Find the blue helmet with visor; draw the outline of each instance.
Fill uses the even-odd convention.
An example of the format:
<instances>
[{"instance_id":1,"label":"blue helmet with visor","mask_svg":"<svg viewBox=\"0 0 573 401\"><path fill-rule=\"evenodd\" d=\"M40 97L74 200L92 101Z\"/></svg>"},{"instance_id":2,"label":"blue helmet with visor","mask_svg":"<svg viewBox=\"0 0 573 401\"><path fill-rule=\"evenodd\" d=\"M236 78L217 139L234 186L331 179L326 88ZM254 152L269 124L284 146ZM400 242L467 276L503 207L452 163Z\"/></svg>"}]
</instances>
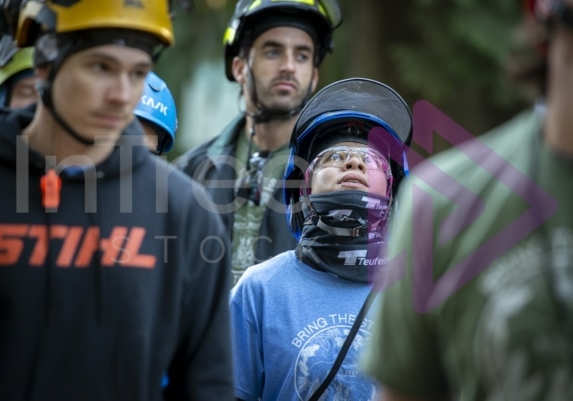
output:
<instances>
[{"instance_id":1,"label":"blue helmet with visor","mask_svg":"<svg viewBox=\"0 0 573 401\"><path fill-rule=\"evenodd\" d=\"M306 189L305 174L310 164L320 152L339 142L363 142L384 156L390 163L393 179L389 195L390 199L396 191L401 180L408 172L406 153L412 140L412 117L409 107L397 92L385 84L367 78L350 78L327 85L313 97L302 110L295 124L290 141L290 155L286 166L284 178L284 194L288 224L291 232L295 238L299 240L304 218L300 201Z\"/></svg>"}]
</instances>

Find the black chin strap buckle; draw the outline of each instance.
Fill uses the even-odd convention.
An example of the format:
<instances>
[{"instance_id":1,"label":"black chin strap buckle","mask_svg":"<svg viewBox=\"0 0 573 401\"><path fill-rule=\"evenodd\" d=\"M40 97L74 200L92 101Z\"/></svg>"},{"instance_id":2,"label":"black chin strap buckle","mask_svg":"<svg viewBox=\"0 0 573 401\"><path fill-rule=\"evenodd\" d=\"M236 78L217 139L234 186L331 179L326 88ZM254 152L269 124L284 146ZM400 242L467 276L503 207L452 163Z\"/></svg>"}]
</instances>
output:
<instances>
[{"instance_id":1,"label":"black chin strap buckle","mask_svg":"<svg viewBox=\"0 0 573 401\"><path fill-rule=\"evenodd\" d=\"M362 236L366 234L368 229L368 225L362 225L358 227L339 227L333 226L324 221L319 215L316 220L313 218L317 227L326 232L335 236L350 237L354 238Z\"/></svg>"},{"instance_id":2,"label":"black chin strap buckle","mask_svg":"<svg viewBox=\"0 0 573 401\"><path fill-rule=\"evenodd\" d=\"M363 235L364 233L364 227L355 227L351 229L351 236L354 237L359 237Z\"/></svg>"}]
</instances>

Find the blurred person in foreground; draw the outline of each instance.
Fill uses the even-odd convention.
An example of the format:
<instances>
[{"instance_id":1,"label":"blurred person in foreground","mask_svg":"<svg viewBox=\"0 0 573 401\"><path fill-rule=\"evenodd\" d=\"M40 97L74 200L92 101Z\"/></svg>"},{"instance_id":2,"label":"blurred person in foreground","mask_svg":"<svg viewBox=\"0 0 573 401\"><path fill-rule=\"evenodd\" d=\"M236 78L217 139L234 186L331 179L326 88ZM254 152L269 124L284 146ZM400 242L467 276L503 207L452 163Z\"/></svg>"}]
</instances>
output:
<instances>
[{"instance_id":1,"label":"blurred person in foreground","mask_svg":"<svg viewBox=\"0 0 573 401\"><path fill-rule=\"evenodd\" d=\"M249 266L265 260L296 245L286 225L282 196L281 182L288 154L288 143L297 116L316 88L319 78L318 68L326 54L333 49L332 33L341 23L341 13L337 0L239 0L224 36L226 78L239 84L244 98L244 109L219 135L184 154L176 163L184 172L204 185L216 204L215 212L221 215L232 242L233 255L232 268L235 282Z\"/></svg>"},{"instance_id":2,"label":"blurred person in foreground","mask_svg":"<svg viewBox=\"0 0 573 401\"><path fill-rule=\"evenodd\" d=\"M352 78L333 83L317 93L303 109L293 131L284 183L290 230L297 241L296 248L248 269L232 290L231 307L236 381L235 392L237 399L246 401L325 400L374 401L377 397L377 387L374 381L360 372L357 358L370 335L371 319L369 307L377 293L371 291L371 277L385 265L386 259L381 253L386 241L387 220L393 209L394 194L405 172L403 164L411 138L411 114L406 104L393 89L376 81L360 78Z\"/></svg>"},{"instance_id":3,"label":"blurred person in foreground","mask_svg":"<svg viewBox=\"0 0 573 401\"><path fill-rule=\"evenodd\" d=\"M520 52L510 65L514 74L537 84L547 107L528 110L489 133L436 156L414 170L400 192L401 214L389 232L389 258L396 258L382 284L385 289L374 327L371 345L365 355L365 369L383 385L383 401L459 400L468 401L532 401L569 400L573 395L573 219L573 193L571 186L573 165L573 0L539 1L525 1L525 37L531 40L531 53Z\"/></svg>"},{"instance_id":4,"label":"blurred person in foreground","mask_svg":"<svg viewBox=\"0 0 573 401\"><path fill-rule=\"evenodd\" d=\"M223 225L218 216L202 213L199 205L208 202L208 195L190 179L162 159L151 154L144 143L141 125L135 121L134 109L141 98L146 78L160 52L174 42L169 1L144 2L139 6L113 0L39 1L27 0L22 8L17 4L17 46L35 46L34 62L39 79L40 100L33 106L0 113L0 181L3 189L0 207L0 400L85 401L233 400L233 395L228 298L230 267Z\"/></svg>"}]
</instances>

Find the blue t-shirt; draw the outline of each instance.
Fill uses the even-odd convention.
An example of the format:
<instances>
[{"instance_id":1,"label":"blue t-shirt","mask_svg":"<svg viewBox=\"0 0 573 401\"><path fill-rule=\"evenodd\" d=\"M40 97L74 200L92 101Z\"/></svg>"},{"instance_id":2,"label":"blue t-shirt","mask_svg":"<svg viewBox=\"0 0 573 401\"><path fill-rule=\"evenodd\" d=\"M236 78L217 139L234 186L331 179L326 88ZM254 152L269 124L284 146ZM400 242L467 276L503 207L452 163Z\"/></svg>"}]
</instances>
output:
<instances>
[{"instance_id":1,"label":"blue t-shirt","mask_svg":"<svg viewBox=\"0 0 573 401\"><path fill-rule=\"evenodd\" d=\"M369 284L356 283L313 269L297 259L293 251L288 251L247 270L231 293L231 310L234 347L235 396L246 401L266 401L307 400L328 374L358 314L370 291ZM370 336L371 317L367 314L336 376L320 400L348 400L373 401L377 399L377 387L375 382L359 371L360 355Z\"/></svg>"}]
</instances>

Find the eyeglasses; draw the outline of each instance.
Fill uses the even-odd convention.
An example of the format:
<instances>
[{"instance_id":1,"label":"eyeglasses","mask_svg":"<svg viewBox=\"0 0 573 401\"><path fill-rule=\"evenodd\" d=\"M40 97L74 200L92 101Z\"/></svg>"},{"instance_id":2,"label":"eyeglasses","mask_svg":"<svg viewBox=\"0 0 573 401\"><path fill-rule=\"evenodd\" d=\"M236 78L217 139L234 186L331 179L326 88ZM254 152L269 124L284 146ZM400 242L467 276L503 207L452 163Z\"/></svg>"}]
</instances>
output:
<instances>
[{"instance_id":1,"label":"eyeglasses","mask_svg":"<svg viewBox=\"0 0 573 401\"><path fill-rule=\"evenodd\" d=\"M259 206L261 201L261 196L262 192L264 175L263 174L263 167L266 163L269 152L257 152L253 153L249 160L246 173L240 180L236 193L237 197L250 200L256 205Z\"/></svg>"},{"instance_id":2,"label":"eyeglasses","mask_svg":"<svg viewBox=\"0 0 573 401\"><path fill-rule=\"evenodd\" d=\"M389 167L387 159L374 149L368 148L357 148L351 147L339 146L326 149L318 154L311 163L309 167L309 171L315 171L318 169L326 167L342 167L355 156L365 165L367 170L379 170L386 171Z\"/></svg>"},{"instance_id":3,"label":"eyeglasses","mask_svg":"<svg viewBox=\"0 0 573 401\"><path fill-rule=\"evenodd\" d=\"M379 152L371 148L362 147L358 148L342 146L338 146L325 149L316 156L310 164L304 175L306 186L301 188L305 196L310 194L311 181L314 173L322 168L332 167L339 168L343 168L347 162L354 157L359 159L362 164L366 167L366 170L378 170L382 172L386 175L387 183L387 191L386 196L391 196L393 179L392 171L388 160Z\"/></svg>"}]
</instances>

